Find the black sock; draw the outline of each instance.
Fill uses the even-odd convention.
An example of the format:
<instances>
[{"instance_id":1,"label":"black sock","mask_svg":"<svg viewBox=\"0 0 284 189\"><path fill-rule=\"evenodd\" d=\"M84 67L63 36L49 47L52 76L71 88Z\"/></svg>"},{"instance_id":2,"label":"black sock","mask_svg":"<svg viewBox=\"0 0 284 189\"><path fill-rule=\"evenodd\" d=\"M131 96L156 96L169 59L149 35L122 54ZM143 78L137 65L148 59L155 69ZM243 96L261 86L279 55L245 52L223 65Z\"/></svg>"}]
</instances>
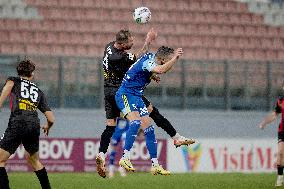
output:
<instances>
[{"instance_id":1,"label":"black sock","mask_svg":"<svg viewBox=\"0 0 284 189\"><path fill-rule=\"evenodd\" d=\"M34 171L36 174L38 178L38 179L40 182L42 189L51 189L51 188L48 177L45 167L43 169L36 171Z\"/></svg>"},{"instance_id":2,"label":"black sock","mask_svg":"<svg viewBox=\"0 0 284 189\"><path fill-rule=\"evenodd\" d=\"M171 136L172 137L174 137L176 134L177 133L175 129L172 125L166 118L162 116L156 107L153 107L153 111L151 112L149 116L153 119L157 126L161 128L167 132L167 134Z\"/></svg>"},{"instance_id":3,"label":"black sock","mask_svg":"<svg viewBox=\"0 0 284 189\"><path fill-rule=\"evenodd\" d=\"M279 165L277 165L277 169L278 175L283 175L283 166Z\"/></svg>"},{"instance_id":4,"label":"black sock","mask_svg":"<svg viewBox=\"0 0 284 189\"><path fill-rule=\"evenodd\" d=\"M9 182L7 173L5 167L0 167L0 189L9 189Z\"/></svg>"},{"instance_id":5,"label":"black sock","mask_svg":"<svg viewBox=\"0 0 284 189\"><path fill-rule=\"evenodd\" d=\"M106 126L106 128L103 132L101 136L99 151L100 152L106 153L108 149L108 147L110 143L111 138L115 130L115 126Z\"/></svg>"}]
</instances>

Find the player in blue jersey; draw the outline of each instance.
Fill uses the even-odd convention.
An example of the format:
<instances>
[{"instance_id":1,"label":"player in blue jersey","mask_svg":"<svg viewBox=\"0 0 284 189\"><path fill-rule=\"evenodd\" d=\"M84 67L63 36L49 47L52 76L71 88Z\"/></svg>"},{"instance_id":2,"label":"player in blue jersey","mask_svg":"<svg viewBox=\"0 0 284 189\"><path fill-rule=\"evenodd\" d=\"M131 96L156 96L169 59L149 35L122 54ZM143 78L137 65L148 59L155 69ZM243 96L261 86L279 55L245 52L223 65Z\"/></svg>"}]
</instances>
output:
<instances>
[{"instance_id":1,"label":"player in blue jersey","mask_svg":"<svg viewBox=\"0 0 284 189\"><path fill-rule=\"evenodd\" d=\"M159 164L157 158L157 142L155 137L154 128L151 124L151 120L147 108L142 99L145 87L150 83L152 78L157 76L155 74L161 74L165 73L169 71L183 53L182 49L178 48L175 52L172 48L161 46L155 54L151 53L146 53L131 66L124 76L123 81L120 87L116 93L115 99L118 107L123 113L129 121L129 128L126 134L126 139L124 147L124 153L122 157L119 162L120 166L124 167L128 171L135 171L130 161L130 150L132 147L140 127L144 128L144 133L146 141L146 145L149 152L152 163L151 173L155 175L159 174L164 175L168 175L171 173L163 168Z\"/></svg>"},{"instance_id":2,"label":"player in blue jersey","mask_svg":"<svg viewBox=\"0 0 284 189\"><path fill-rule=\"evenodd\" d=\"M114 176L115 171L115 167L114 162L115 164L115 158L117 151L118 146L121 141L123 145L125 140L126 134L127 129L128 131L129 126L128 121L125 119L121 118L117 118L117 122L114 134L112 136L110 143L110 148L109 165L109 176L110 178ZM121 167L119 167L119 171L121 176L126 176L125 170Z\"/></svg>"}]
</instances>

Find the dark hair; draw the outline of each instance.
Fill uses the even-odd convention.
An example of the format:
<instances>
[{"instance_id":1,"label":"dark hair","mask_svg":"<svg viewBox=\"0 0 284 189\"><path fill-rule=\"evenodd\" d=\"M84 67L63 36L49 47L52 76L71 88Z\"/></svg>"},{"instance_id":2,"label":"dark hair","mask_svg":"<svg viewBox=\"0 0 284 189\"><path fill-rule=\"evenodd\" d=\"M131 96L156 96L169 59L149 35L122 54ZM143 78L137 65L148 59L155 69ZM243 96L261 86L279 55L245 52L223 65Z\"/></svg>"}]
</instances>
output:
<instances>
[{"instance_id":1,"label":"dark hair","mask_svg":"<svg viewBox=\"0 0 284 189\"><path fill-rule=\"evenodd\" d=\"M169 47L163 46L162 46L157 50L156 55L156 57L163 59L170 55L174 53L174 49Z\"/></svg>"},{"instance_id":2,"label":"dark hair","mask_svg":"<svg viewBox=\"0 0 284 189\"><path fill-rule=\"evenodd\" d=\"M30 77L32 76L32 73L35 69L35 65L31 60L27 59L25 60L20 61L17 67L17 72L19 76Z\"/></svg>"},{"instance_id":3,"label":"dark hair","mask_svg":"<svg viewBox=\"0 0 284 189\"><path fill-rule=\"evenodd\" d=\"M119 31L116 35L116 42L120 44L125 43L127 43L129 39L131 36L131 35L130 31L126 29L123 29Z\"/></svg>"}]
</instances>

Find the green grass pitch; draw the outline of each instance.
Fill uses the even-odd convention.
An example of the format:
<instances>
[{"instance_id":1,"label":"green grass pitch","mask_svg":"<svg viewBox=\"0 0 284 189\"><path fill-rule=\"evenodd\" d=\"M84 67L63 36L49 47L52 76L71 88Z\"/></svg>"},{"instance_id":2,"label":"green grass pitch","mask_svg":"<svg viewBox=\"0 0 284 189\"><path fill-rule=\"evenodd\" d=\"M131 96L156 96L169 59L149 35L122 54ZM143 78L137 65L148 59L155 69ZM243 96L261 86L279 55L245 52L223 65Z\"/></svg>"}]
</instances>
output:
<instances>
[{"instance_id":1,"label":"green grass pitch","mask_svg":"<svg viewBox=\"0 0 284 189\"><path fill-rule=\"evenodd\" d=\"M117 174L114 178L108 179L101 178L95 173L50 173L49 176L53 189L255 189L262 189L275 188L274 186L276 175L271 173L269 174L243 174L239 173L211 174L196 173L190 174L173 174L169 176L153 176L148 173L132 173L125 177L121 177ZM10 185L11 189L40 189L38 181L34 173L9 173Z\"/></svg>"}]
</instances>

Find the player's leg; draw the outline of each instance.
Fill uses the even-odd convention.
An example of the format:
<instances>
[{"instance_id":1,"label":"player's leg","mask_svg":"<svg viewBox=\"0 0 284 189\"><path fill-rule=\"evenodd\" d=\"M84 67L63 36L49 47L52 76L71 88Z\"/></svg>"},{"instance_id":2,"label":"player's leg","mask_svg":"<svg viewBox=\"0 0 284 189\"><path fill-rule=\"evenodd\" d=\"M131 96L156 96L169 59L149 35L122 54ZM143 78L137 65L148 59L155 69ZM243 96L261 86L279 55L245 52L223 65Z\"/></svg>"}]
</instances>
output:
<instances>
[{"instance_id":1,"label":"player's leg","mask_svg":"<svg viewBox=\"0 0 284 189\"><path fill-rule=\"evenodd\" d=\"M129 128L127 132L126 133L125 143L124 146L123 155L119 162L120 166L124 167L127 171L135 171L130 161L130 151L132 147L137 136L138 131L141 125L141 121L140 119L139 112L138 111L135 111L127 113L127 116L126 116L129 121Z\"/></svg>"},{"instance_id":2,"label":"player's leg","mask_svg":"<svg viewBox=\"0 0 284 189\"><path fill-rule=\"evenodd\" d=\"M159 165L157 157L157 142L155 136L155 130L153 125L151 125L151 120L147 113L144 113L145 109L143 112L139 112L143 114L141 118L141 125L144 130L144 133L146 141L146 145L149 152L152 163L151 171L153 175L161 174L162 175L169 175L170 173L170 172L164 169L163 169L161 165ZM146 107L145 108L146 110Z\"/></svg>"},{"instance_id":3,"label":"player's leg","mask_svg":"<svg viewBox=\"0 0 284 189\"><path fill-rule=\"evenodd\" d=\"M128 129L128 121L125 119L121 118L117 118L117 122L115 131L111 139L110 145L111 143L111 149L109 159L109 177L113 177L115 172L115 167L114 162L115 164L115 159L117 151L118 145L123 137L123 135ZM121 175L124 176L125 176L125 172L124 169L119 169Z\"/></svg>"},{"instance_id":4,"label":"player's leg","mask_svg":"<svg viewBox=\"0 0 284 189\"><path fill-rule=\"evenodd\" d=\"M10 118L8 125L8 126L4 134L1 136L0 141L0 188L3 189L9 189L9 181L7 173L5 167L7 161L11 154L15 154L14 153L19 145L21 144L21 139L20 134L21 132L19 128L20 121L14 121L11 119Z\"/></svg>"},{"instance_id":5,"label":"player's leg","mask_svg":"<svg viewBox=\"0 0 284 189\"><path fill-rule=\"evenodd\" d=\"M105 155L108 149L110 142L112 136L115 130L116 122L116 118L119 117L120 112L117 106L115 101L115 97L112 91L109 92L109 93L105 91L106 95L105 98L105 102L106 122L106 127L101 136L100 142L99 153L96 158L97 171L100 176L104 178L106 177L105 159Z\"/></svg>"},{"instance_id":6,"label":"player's leg","mask_svg":"<svg viewBox=\"0 0 284 189\"><path fill-rule=\"evenodd\" d=\"M164 116L160 114L159 110L151 104L149 100L144 96L143 95L142 99L147 108L147 109L150 114L149 115L153 120L157 126L163 129L174 141L174 145L177 147L181 146L182 145L187 145L192 144L196 141L193 139L187 138L183 136L180 135L173 126Z\"/></svg>"},{"instance_id":7,"label":"player's leg","mask_svg":"<svg viewBox=\"0 0 284 189\"><path fill-rule=\"evenodd\" d=\"M33 169L39 181L42 188L43 189L49 189L51 188L46 169L45 168L41 162L40 162L38 153L39 149L39 145L40 127L39 119L35 119L35 120L26 121L25 124L26 124L23 131L22 136L23 134L22 143L25 149L26 150L25 155L27 162Z\"/></svg>"},{"instance_id":8,"label":"player's leg","mask_svg":"<svg viewBox=\"0 0 284 189\"><path fill-rule=\"evenodd\" d=\"M9 189L9 182L7 173L5 167L7 161L11 154L5 150L1 148L0 149L0 188L3 189Z\"/></svg>"},{"instance_id":9,"label":"player's leg","mask_svg":"<svg viewBox=\"0 0 284 189\"><path fill-rule=\"evenodd\" d=\"M283 174L284 160L284 134L279 134L278 148L277 159L277 180L275 186L282 186L283 184ZM281 139L282 137L283 139Z\"/></svg>"},{"instance_id":10,"label":"player's leg","mask_svg":"<svg viewBox=\"0 0 284 189\"><path fill-rule=\"evenodd\" d=\"M139 129L141 125L140 115L136 106L137 102L139 98L135 96L122 94L118 92L115 97L116 101L118 107L124 115L125 115L129 122L129 128L126 133L126 136L124 148L123 155L119 162L119 165L123 167L128 171L133 171L135 170L132 165L130 161L130 150L132 147L137 135Z\"/></svg>"},{"instance_id":11,"label":"player's leg","mask_svg":"<svg viewBox=\"0 0 284 189\"><path fill-rule=\"evenodd\" d=\"M41 163L39 159L38 152L32 153L31 155L28 151L27 153L26 151L25 156L28 163L33 169L39 181L42 188L43 189L49 189L51 188L47 172L45 168L42 163Z\"/></svg>"},{"instance_id":12,"label":"player's leg","mask_svg":"<svg viewBox=\"0 0 284 189\"><path fill-rule=\"evenodd\" d=\"M106 154L110 143L111 137L115 130L115 119L107 119L106 121L107 125L101 136L100 142L99 153L96 158L96 161L97 171L100 176L104 178L106 177L105 159Z\"/></svg>"}]
</instances>

